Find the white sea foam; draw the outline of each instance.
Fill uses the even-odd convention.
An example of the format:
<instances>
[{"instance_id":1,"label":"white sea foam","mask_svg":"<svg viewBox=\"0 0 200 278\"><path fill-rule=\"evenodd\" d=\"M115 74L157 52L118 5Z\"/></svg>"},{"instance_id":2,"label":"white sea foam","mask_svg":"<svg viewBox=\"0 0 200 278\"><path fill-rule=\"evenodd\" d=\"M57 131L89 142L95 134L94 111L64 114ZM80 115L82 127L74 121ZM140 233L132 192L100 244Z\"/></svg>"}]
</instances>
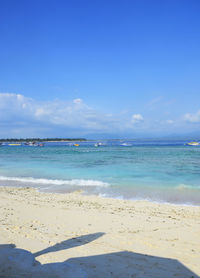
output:
<instances>
[{"instance_id":1,"label":"white sea foam","mask_svg":"<svg viewBox=\"0 0 200 278\"><path fill-rule=\"evenodd\" d=\"M75 179L69 180L48 179L47 179L27 177L10 177L0 176L0 181L7 181L25 183L42 184L61 185L87 186L106 187L110 185L108 183L96 180Z\"/></svg>"},{"instance_id":2,"label":"white sea foam","mask_svg":"<svg viewBox=\"0 0 200 278\"><path fill-rule=\"evenodd\" d=\"M187 190L185 189L192 190L199 190L200 188L199 186L194 187L194 186L186 184L179 184L179 185L175 187L175 189L182 190Z\"/></svg>"}]
</instances>

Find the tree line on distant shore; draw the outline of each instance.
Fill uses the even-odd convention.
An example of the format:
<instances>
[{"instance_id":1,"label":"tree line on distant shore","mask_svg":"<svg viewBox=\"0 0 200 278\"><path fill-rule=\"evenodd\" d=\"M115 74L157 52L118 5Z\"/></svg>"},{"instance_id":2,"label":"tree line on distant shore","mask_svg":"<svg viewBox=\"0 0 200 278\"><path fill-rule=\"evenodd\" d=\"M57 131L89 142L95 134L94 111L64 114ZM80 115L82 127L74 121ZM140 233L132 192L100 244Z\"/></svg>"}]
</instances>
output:
<instances>
[{"instance_id":1,"label":"tree line on distant shore","mask_svg":"<svg viewBox=\"0 0 200 278\"><path fill-rule=\"evenodd\" d=\"M43 141L47 142L60 141L60 142L65 141L86 141L86 139L84 138L19 138L21 139L13 138L8 138L4 139L0 139L0 142L28 142L32 141L31 142L35 141L40 142L45 142Z\"/></svg>"}]
</instances>

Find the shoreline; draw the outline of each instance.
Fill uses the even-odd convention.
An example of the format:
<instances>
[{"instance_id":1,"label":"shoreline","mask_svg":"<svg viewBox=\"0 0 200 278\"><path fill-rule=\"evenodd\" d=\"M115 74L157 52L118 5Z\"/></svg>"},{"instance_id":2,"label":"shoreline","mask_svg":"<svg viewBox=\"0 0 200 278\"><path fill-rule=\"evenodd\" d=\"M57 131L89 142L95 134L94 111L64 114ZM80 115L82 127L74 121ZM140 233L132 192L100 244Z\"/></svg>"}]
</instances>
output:
<instances>
[{"instance_id":1,"label":"shoreline","mask_svg":"<svg viewBox=\"0 0 200 278\"><path fill-rule=\"evenodd\" d=\"M200 204L193 203L190 201L182 202L176 202L159 199L152 199L149 197L144 198L140 197L132 198L126 198L122 196L112 196L106 193L96 193L87 191L84 189L78 186L77 185L75 189L70 188L65 190L56 190L52 191L49 189L40 187L33 186L30 184L26 186L21 185L17 186L13 185L1 185L0 183L0 188L2 187L15 188L31 188L39 192L39 193L56 194L70 194L76 192L80 192L82 196L93 196L101 198L111 199L124 201L137 202L137 201L146 202L146 201L151 203L160 204L172 205L179 206L200 207ZM10 182L13 179L14 182L22 179L23 178L12 177L4 177L7 178ZM24 183L27 182L35 184L36 182L31 181L32 178L24 178L25 179ZM39 178L38 178L37 181L44 180ZM0 179L1 183L2 182L5 181ZM51 180L54 181L56 180Z\"/></svg>"},{"instance_id":2,"label":"shoreline","mask_svg":"<svg viewBox=\"0 0 200 278\"><path fill-rule=\"evenodd\" d=\"M200 207L157 203L145 201L122 200L91 195L83 195L78 191L66 194L40 192L33 188L26 188L6 187L0 187L0 217L1 225L0 236L1 240L0 246L15 244L17 248L22 249L37 255L35 259L44 267L48 264L62 263L67 262L82 268L89 278L116 277L136 277L143 272L150 271L148 275L139 277L161 277L161 271L165 273L162 277L172 277L176 275L185 278L200 275L199 263L200 257L200 240L199 236L200 224ZM172 275L166 275L170 269ZM137 264L141 264L138 271ZM157 263L161 267L156 267Z\"/></svg>"},{"instance_id":3,"label":"shoreline","mask_svg":"<svg viewBox=\"0 0 200 278\"><path fill-rule=\"evenodd\" d=\"M157 205L165 205L189 207L199 207L200 209L200 204L184 203L178 203L168 202L163 200L157 201L159 200L152 200L147 198L141 199L143 198L131 198L127 199L123 197L117 197L111 196L104 194L99 193L99 194L91 194L86 192L82 189L78 189L73 191L65 192L61 192L43 191L39 189L41 188L35 188L30 186L26 187L25 188L31 188L35 189L38 193L53 194L71 194L78 193L82 196L96 197L98 198L123 201L134 202L144 202L151 203ZM25 187L16 187L19 188L23 188Z\"/></svg>"}]
</instances>

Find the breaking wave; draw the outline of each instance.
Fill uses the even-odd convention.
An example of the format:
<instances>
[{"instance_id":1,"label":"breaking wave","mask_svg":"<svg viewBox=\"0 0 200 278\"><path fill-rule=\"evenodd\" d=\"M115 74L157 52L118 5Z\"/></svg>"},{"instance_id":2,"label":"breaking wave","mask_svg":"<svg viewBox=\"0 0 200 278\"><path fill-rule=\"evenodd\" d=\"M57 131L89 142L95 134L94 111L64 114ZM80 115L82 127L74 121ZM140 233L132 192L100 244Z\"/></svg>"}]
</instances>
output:
<instances>
[{"instance_id":1,"label":"breaking wave","mask_svg":"<svg viewBox=\"0 0 200 278\"><path fill-rule=\"evenodd\" d=\"M38 184L42 184L61 185L80 186L85 186L104 187L108 187L109 185L108 183L96 180L92 180L88 179L89 180L81 179L64 180L56 179L45 179L41 178L23 177L10 177L0 176L0 181L14 182L27 183Z\"/></svg>"}]
</instances>

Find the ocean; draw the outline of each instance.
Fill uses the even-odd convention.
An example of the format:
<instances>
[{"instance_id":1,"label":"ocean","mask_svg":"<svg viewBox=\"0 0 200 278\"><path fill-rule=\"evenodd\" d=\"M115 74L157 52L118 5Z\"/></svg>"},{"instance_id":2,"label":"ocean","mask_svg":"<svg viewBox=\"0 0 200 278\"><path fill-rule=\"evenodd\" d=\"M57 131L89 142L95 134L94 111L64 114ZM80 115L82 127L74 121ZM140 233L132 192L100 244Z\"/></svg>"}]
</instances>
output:
<instances>
[{"instance_id":1,"label":"ocean","mask_svg":"<svg viewBox=\"0 0 200 278\"><path fill-rule=\"evenodd\" d=\"M122 199L143 200L148 200L156 202L164 202L189 205L200 205L200 146L188 146L182 141L167 141L117 140L111 140L107 141L100 141L104 144L95 148L95 141L85 142L78 142L78 148L71 143L63 142L45 143L44 147L22 146L12 146L4 145L0 146L0 186L34 187L43 192L49 192L64 193L82 190L83 194L93 194L102 196Z\"/></svg>"}]
</instances>

